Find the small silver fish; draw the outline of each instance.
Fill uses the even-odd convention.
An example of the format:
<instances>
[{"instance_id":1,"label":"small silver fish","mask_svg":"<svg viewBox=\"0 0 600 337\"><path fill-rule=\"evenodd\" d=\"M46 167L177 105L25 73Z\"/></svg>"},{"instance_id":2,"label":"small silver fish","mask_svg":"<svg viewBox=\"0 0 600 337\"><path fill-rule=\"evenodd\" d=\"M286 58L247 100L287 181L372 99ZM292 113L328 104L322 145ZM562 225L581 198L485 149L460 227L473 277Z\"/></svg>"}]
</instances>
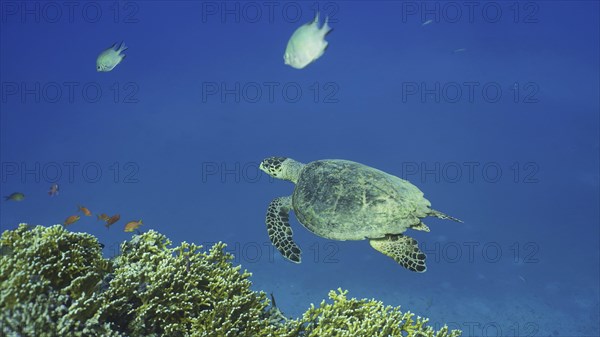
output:
<instances>
[{"instance_id":1,"label":"small silver fish","mask_svg":"<svg viewBox=\"0 0 600 337\"><path fill-rule=\"evenodd\" d=\"M431 19L428 20L422 23L422 26L425 26L430 24L434 21Z\"/></svg>"},{"instance_id":2,"label":"small silver fish","mask_svg":"<svg viewBox=\"0 0 600 337\"><path fill-rule=\"evenodd\" d=\"M117 44L116 43L112 46L104 51L98 56L97 61L97 72L108 72L114 69L127 55L120 54L127 49L123 41L120 46L116 48Z\"/></svg>"},{"instance_id":3,"label":"small silver fish","mask_svg":"<svg viewBox=\"0 0 600 337\"><path fill-rule=\"evenodd\" d=\"M284 62L285 64L297 69L301 69L315 61L323 55L328 45L328 41L325 41L325 36L332 30L328 24L328 18L326 18L323 26L319 29L319 13L317 12L314 20L300 27L293 33L288 42L284 56Z\"/></svg>"},{"instance_id":4,"label":"small silver fish","mask_svg":"<svg viewBox=\"0 0 600 337\"><path fill-rule=\"evenodd\" d=\"M465 48L458 48L460 49L455 49L453 52L453 53L457 53L464 52L468 49Z\"/></svg>"},{"instance_id":5,"label":"small silver fish","mask_svg":"<svg viewBox=\"0 0 600 337\"><path fill-rule=\"evenodd\" d=\"M53 184L50 188L48 192L49 195L51 196L55 196L59 194L59 185L57 184Z\"/></svg>"}]
</instances>

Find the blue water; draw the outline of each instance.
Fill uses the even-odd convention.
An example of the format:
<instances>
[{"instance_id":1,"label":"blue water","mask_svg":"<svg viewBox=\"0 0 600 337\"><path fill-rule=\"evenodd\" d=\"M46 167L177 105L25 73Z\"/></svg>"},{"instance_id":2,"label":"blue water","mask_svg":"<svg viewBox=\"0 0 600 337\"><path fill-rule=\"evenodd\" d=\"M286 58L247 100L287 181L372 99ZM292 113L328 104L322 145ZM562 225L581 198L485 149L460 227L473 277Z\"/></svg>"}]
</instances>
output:
<instances>
[{"instance_id":1,"label":"blue water","mask_svg":"<svg viewBox=\"0 0 600 337\"><path fill-rule=\"evenodd\" d=\"M214 2L179 1L83 2L75 7L63 2L16 2L0 1L1 153L1 195L24 192L24 202L1 202L0 229L12 229L22 222L45 225L61 223L82 204L95 213L121 214L121 220L108 230L97 219L84 217L69 229L98 235L107 257L118 253L118 244L132 235L122 231L125 222L143 219L142 231L158 230L176 243L225 241L241 265L253 273L254 289L273 292L283 313L297 317L313 303L319 303L331 289L346 288L353 297L374 298L430 318L432 324L461 328L466 336L599 336L599 323L599 89L599 3L594 1L480 2L474 7L458 2L361 1L331 2ZM431 233L409 231L428 255L427 273L411 273L372 249L366 241L330 241L311 234L292 216L294 239L303 249L303 262L297 265L284 260L270 244L264 222L267 205L273 198L292 194L293 184L271 178L257 170L261 159L271 156L286 156L305 163L330 157L357 161L411 181L424 192L435 208L464 220L463 224L427 218ZM320 59L300 71L283 64L286 43L296 28L312 19L316 9L330 18L329 48ZM128 47L125 60L109 73L96 73L95 60L101 51L122 40ZM46 192L54 182L60 185L60 194L51 198Z\"/></svg>"}]
</instances>

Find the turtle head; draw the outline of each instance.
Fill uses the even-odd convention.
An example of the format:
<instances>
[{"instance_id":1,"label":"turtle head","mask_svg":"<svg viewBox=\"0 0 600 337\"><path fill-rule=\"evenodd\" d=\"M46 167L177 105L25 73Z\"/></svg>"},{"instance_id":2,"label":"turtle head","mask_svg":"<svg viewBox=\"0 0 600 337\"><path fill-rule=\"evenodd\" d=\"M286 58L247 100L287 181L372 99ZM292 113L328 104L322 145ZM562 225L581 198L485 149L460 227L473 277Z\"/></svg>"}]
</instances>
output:
<instances>
[{"instance_id":1,"label":"turtle head","mask_svg":"<svg viewBox=\"0 0 600 337\"><path fill-rule=\"evenodd\" d=\"M305 165L290 158L282 157L270 157L263 160L260 164L259 168L266 173L275 178L286 180L296 183L299 177L302 167Z\"/></svg>"}]
</instances>

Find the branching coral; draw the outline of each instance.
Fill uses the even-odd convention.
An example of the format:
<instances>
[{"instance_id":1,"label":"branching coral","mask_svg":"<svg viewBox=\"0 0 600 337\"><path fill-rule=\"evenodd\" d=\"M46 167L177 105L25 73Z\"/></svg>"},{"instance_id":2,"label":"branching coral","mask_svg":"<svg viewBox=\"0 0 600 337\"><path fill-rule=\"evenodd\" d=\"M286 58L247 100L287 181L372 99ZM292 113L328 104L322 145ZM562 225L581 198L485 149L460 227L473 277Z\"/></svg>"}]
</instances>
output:
<instances>
[{"instance_id":1,"label":"branching coral","mask_svg":"<svg viewBox=\"0 0 600 337\"><path fill-rule=\"evenodd\" d=\"M329 298L334 302L330 304L323 300L319 307L311 306L297 322L301 324L299 335L305 337L329 336L334 337L352 337L356 336L383 337L394 336L403 337L454 337L459 336L461 332L455 330L449 333L447 327L443 327L440 331L434 331L432 327L425 325L429 320L419 317L414 321L414 314L408 312L402 313L398 307L385 306L379 301L362 299L358 300L354 298L350 299L346 298L347 292L338 288L338 292L330 291Z\"/></svg>"},{"instance_id":2,"label":"branching coral","mask_svg":"<svg viewBox=\"0 0 600 337\"><path fill-rule=\"evenodd\" d=\"M91 317L84 320L81 310L87 306L77 301L73 301L69 296L61 295L51 290L48 294L41 294L31 301L19 303L9 309L5 307L0 310L0 335L5 336L82 336L120 337L125 336L112 329L109 323L101 323Z\"/></svg>"},{"instance_id":3,"label":"branching coral","mask_svg":"<svg viewBox=\"0 0 600 337\"><path fill-rule=\"evenodd\" d=\"M26 225L22 224L16 230L4 232L0 240L0 245L7 248L8 252L2 255L11 257L0 260L0 282L1 286L0 301L9 308L17 303L30 300L40 293L44 293L51 289L60 290L60 294L70 295L73 299L77 299L95 286L109 268L109 263L102 257L99 244L94 236L87 234L69 232L59 225L48 228L39 226L31 229Z\"/></svg>"},{"instance_id":4,"label":"branching coral","mask_svg":"<svg viewBox=\"0 0 600 337\"><path fill-rule=\"evenodd\" d=\"M101 294L102 306L98 313L99 320L116 322L120 329L133 335L182 336L194 331L194 335L212 334L216 333L223 336L256 336L268 323L260 318L268 304L263 293L258 293L250 290L249 272L240 272L240 267L233 267L231 263L233 256L224 252L225 244L219 243L212 247L208 253L203 252L200 246L184 243L175 248L169 248L171 242L164 236L154 231L150 231L122 245L122 254L114 260L114 275L107 290Z\"/></svg>"},{"instance_id":5,"label":"branching coral","mask_svg":"<svg viewBox=\"0 0 600 337\"><path fill-rule=\"evenodd\" d=\"M23 224L15 230L3 232L0 242L0 335L17 336L199 336L305 337L352 336L452 337L460 335L458 331L449 332L444 326L438 333L426 326L427 320L419 317L415 321L411 312L403 313L397 308L386 307L379 301L347 299L345 291L332 292L328 295L334 302L330 304L323 301L319 307L312 306L300 319L286 319L272 302L271 307L264 293L251 291L250 273L232 265L233 256L225 252L225 243L216 243L207 253L199 246L185 242L175 248L165 236L153 231L138 235L121 245L121 254L112 260L103 259L98 241L90 234L69 232L62 225L32 228Z\"/></svg>"},{"instance_id":6,"label":"branching coral","mask_svg":"<svg viewBox=\"0 0 600 337\"><path fill-rule=\"evenodd\" d=\"M96 312L98 305L95 299L94 289L105 273L110 272L110 263L102 257L100 247L95 237L82 233L71 233L59 225L47 228L39 226L34 228L21 224L16 230L4 232L0 239L1 254L0 259L0 322L3 333L27 336L38 336L40 332L57 335L77 331L96 331L100 334L106 335L104 327L91 321L92 315ZM38 332L34 334L26 333L32 329Z\"/></svg>"}]
</instances>

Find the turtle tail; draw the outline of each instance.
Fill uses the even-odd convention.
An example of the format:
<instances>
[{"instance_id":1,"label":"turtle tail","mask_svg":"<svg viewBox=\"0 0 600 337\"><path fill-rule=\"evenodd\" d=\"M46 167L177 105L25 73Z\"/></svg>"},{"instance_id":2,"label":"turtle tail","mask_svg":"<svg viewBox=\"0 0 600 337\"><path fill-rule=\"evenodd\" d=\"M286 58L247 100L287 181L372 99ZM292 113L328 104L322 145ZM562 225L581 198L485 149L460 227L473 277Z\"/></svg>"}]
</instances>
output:
<instances>
[{"instance_id":1,"label":"turtle tail","mask_svg":"<svg viewBox=\"0 0 600 337\"><path fill-rule=\"evenodd\" d=\"M442 219L447 219L452 220L456 222L463 223L463 221L461 220L448 215L436 210L431 209L430 213L428 215L436 217Z\"/></svg>"}]
</instances>

